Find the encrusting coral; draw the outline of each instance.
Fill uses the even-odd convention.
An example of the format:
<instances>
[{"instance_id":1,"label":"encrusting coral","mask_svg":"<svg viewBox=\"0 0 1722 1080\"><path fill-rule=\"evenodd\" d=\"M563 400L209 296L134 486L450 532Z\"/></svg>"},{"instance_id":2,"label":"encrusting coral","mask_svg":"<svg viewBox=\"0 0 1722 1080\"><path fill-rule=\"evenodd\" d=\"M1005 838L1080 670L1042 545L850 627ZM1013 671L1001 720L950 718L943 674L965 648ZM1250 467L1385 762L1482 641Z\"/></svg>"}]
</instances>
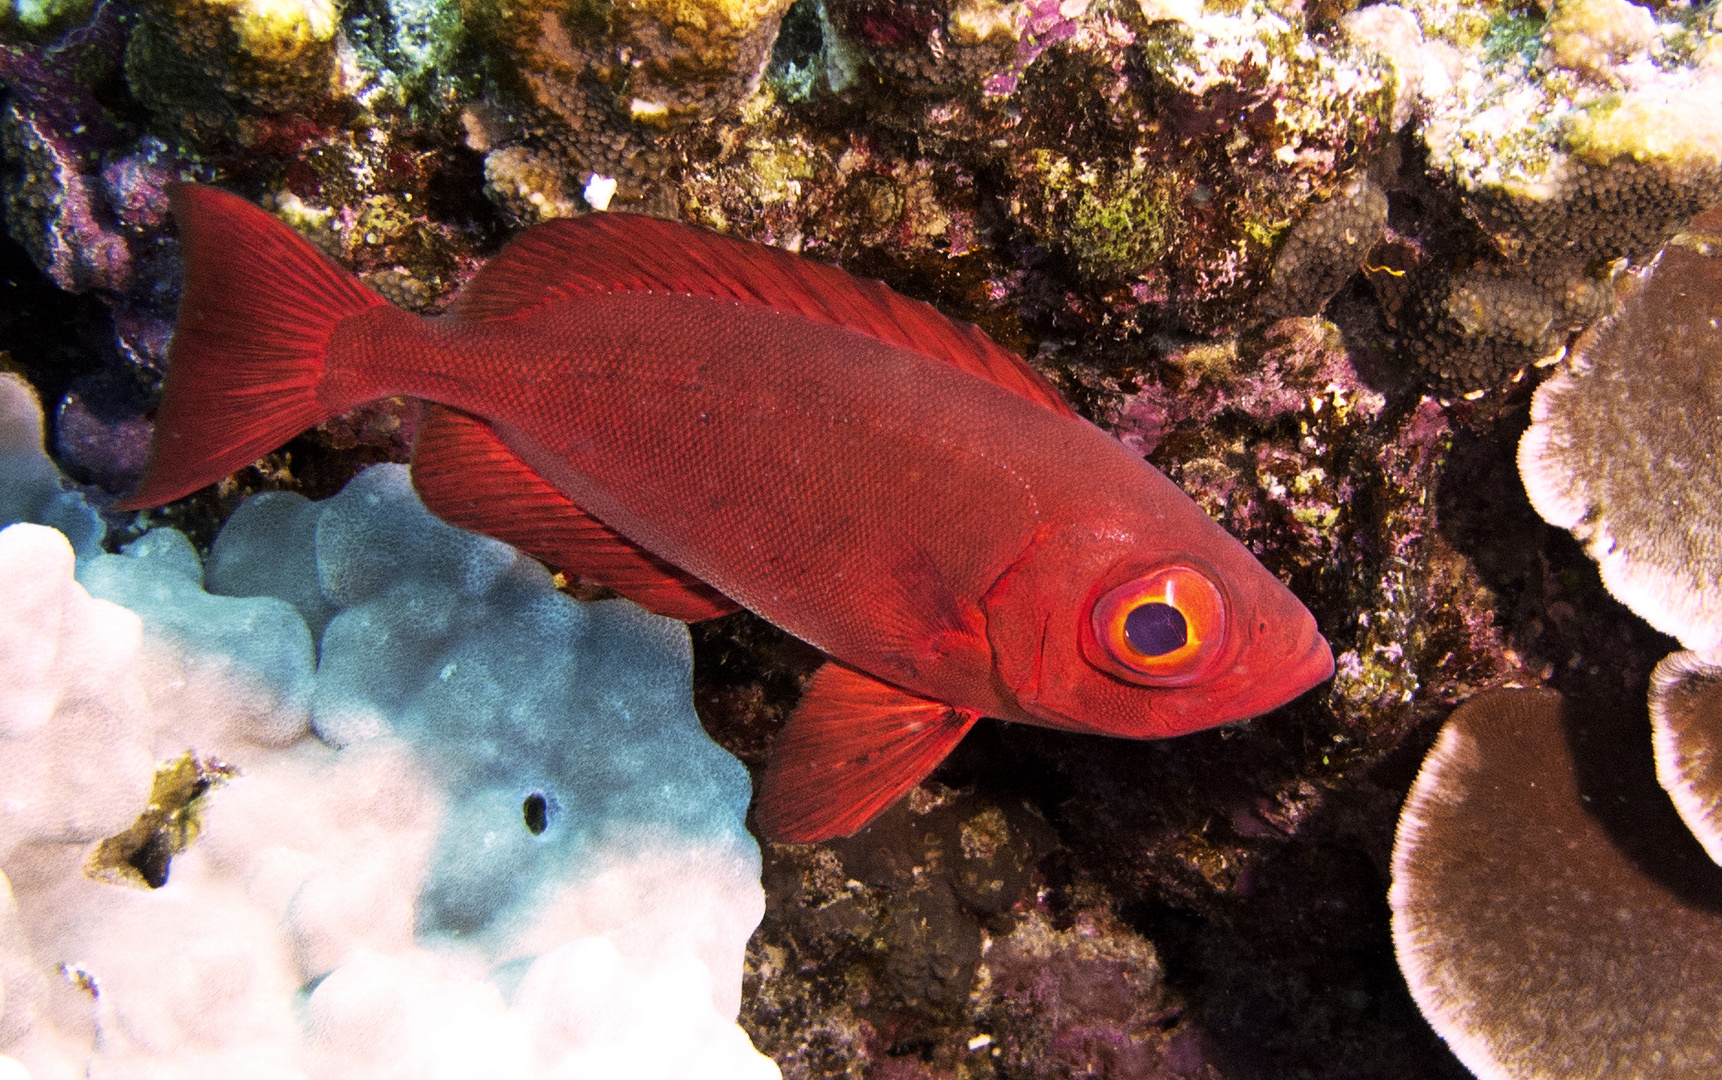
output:
<instances>
[{"instance_id":1,"label":"encrusting coral","mask_svg":"<svg viewBox=\"0 0 1722 1080\"><path fill-rule=\"evenodd\" d=\"M530 3L482 3L471 5L470 26L492 49L493 72L541 119L541 137L582 189L594 172L621 184L621 196L632 203L651 198L661 205L666 195L660 183L673 154L667 135L718 116L752 93L763 73L788 0L713 0L709 2L597 4L578 0L548 0Z\"/></svg>"},{"instance_id":2,"label":"encrusting coral","mask_svg":"<svg viewBox=\"0 0 1722 1080\"><path fill-rule=\"evenodd\" d=\"M159 113L179 116L182 123L220 128L234 123L245 105L272 113L313 112L329 95L337 75L338 10L332 0L170 0L146 5L126 49L127 78L135 97Z\"/></svg>"},{"instance_id":3,"label":"encrusting coral","mask_svg":"<svg viewBox=\"0 0 1722 1080\"><path fill-rule=\"evenodd\" d=\"M1364 263L1384 235L1388 216L1388 198L1382 189L1365 173L1352 179L1324 203L1312 209L1287 235L1273 265L1269 295L1263 299L1264 310L1307 316L1315 316Z\"/></svg>"},{"instance_id":4,"label":"encrusting coral","mask_svg":"<svg viewBox=\"0 0 1722 1080\"><path fill-rule=\"evenodd\" d=\"M202 561L179 532L154 529L116 555L91 551L77 561L63 533L28 523L1 531L0 698L0 1050L40 1079L107 1074L370 1076L387 1069L410 1075L519 1076L771 1077L777 1072L735 1025L742 948L761 911L757 849L741 823L750 790L743 768L706 738L691 711L686 631L621 601L582 605L556 592L544 568L497 542L456 531L423 511L399 466L367 471L322 505L285 493L241 506L218 559L225 596L204 592ZM29 416L27 387L1 381L14 423Z\"/></svg>"}]
</instances>

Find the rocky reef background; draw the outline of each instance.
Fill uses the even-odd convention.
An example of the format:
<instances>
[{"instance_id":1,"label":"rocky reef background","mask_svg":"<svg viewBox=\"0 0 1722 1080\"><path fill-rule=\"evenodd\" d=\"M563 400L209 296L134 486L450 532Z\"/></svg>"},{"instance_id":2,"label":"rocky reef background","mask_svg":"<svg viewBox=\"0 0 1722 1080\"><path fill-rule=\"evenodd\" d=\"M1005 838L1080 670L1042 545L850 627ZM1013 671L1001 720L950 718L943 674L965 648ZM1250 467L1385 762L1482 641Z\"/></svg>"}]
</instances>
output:
<instances>
[{"instance_id":1,"label":"rocky reef background","mask_svg":"<svg viewBox=\"0 0 1722 1080\"><path fill-rule=\"evenodd\" d=\"M1077 408L1171 475L1307 601L1339 657L1334 682L1257 721L1166 742L1130 743L984 722L930 781L860 836L823 845L765 847L766 920L753 938L741 1023L789 1077L1459 1078L1467 1075L1418 1016L1394 964L1384 895L1396 810L1442 717L1480 687L1539 684L1641 710L1650 667L1673 646L1609 598L1578 544L1531 511L1512 463L1534 386L1665 242L1722 197L1722 57L1716 4L1527 3L1133 0L349 0L60 3L15 6L0 21L0 146L4 152L0 365L31 380L50 407L50 445L62 468L109 502L137 479L177 297L175 244L162 187L177 178L213 182L261 202L403 307L434 313L511 233L540 220L609 208L677 218L844 266L980 325L1055 381ZM697 707L712 735L757 769L818 655L745 613L694 627ZM227 482L155 514L205 544L245 493L276 488L326 498L366 464L406 458L415 416L398 401L332 420ZM1635 730L1614 751L1626 775L1649 770L1648 738ZM123 544L139 524L118 514L109 535Z\"/></svg>"}]
</instances>

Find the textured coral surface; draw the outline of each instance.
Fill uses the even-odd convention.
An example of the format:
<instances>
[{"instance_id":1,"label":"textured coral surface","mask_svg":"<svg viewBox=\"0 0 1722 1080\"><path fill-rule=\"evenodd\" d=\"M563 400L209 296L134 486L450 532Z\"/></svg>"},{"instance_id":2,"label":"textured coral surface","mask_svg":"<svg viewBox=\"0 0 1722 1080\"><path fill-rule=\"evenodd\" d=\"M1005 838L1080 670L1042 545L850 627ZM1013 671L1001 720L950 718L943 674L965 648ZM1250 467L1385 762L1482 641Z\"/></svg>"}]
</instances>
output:
<instances>
[{"instance_id":1,"label":"textured coral surface","mask_svg":"<svg viewBox=\"0 0 1722 1080\"><path fill-rule=\"evenodd\" d=\"M207 567L180 532L156 528L113 555L32 522L0 528L0 840L0 1069L21 1062L37 1080L82 1076L245 1075L292 1077L617 1075L765 1080L778 1074L736 1025L745 945L763 910L757 846L743 824L750 789L744 768L701 731L690 697L691 656L684 627L621 601L584 605L556 592L544 567L499 542L453 529L424 511L399 465L372 467L321 504L279 491L249 499L222 528ZM16 377L0 376L9 443L39 442L40 420ZM0 473L0 496L44 487L49 515L67 519L51 468Z\"/></svg>"},{"instance_id":2,"label":"textured coral surface","mask_svg":"<svg viewBox=\"0 0 1722 1080\"><path fill-rule=\"evenodd\" d=\"M1545 364L1616 304L1616 284L1722 193L1722 57L1715 4L1576 0L1544 6L1441 0L1360 6L1355 0L798 0L794 3L350 0L345 5L111 1L0 23L6 275L0 290L0 349L49 401L55 457L101 507L135 482L177 294L175 244L160 190L172 178L209 180L262 203L402 307L434 313L507 235L531 222L608 207L677 218L835 263L977 323L1048 376L1080 410L1167 472L1306 600L1338 657L1335 680L1265 718L1165 743L1133 743L983 723L911 799L855 838L764 850L767 914L750 947L742 1023L788 1077L1462 1078L1464 1071L1419 1018L1393 962L1385 898L1393 818L1439 720L1475 689L1512 682L1639 704L1652 666L1671 646L1608 597L1577 542L1535 517L1512 463ZM694 627L696 701L707 730L757 770L819 655L746 613ZM417 414L395 400L371 405L297 438L231 479L154 514L205 546L244 494L276 488L324 498L367 463L406 459ZM138 527L129 515L109 515L120 542Z\"/></svg>"}]
</instances>

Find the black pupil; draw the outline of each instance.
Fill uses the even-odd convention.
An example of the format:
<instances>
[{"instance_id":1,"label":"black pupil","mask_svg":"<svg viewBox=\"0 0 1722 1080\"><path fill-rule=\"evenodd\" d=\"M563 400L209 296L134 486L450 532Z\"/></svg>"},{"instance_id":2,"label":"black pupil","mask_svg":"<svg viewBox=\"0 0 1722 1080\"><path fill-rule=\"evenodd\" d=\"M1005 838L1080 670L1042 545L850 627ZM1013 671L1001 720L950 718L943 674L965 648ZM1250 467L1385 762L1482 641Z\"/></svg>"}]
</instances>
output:
<instances>
[{"instance_id":1,"label":"black pupil","mask_svg":"<svg viewBox=\"0 0 1722 1080\"><path fill-rule=\"evenodd\" d=\"M1188 630L1185 618L1177 609L1165 603L1153 602L1137 606L1125 619L1125 636L1135 649L1146 656L1162 656L1183 647L1188 642Z\"/></svg>"}]
</instances>

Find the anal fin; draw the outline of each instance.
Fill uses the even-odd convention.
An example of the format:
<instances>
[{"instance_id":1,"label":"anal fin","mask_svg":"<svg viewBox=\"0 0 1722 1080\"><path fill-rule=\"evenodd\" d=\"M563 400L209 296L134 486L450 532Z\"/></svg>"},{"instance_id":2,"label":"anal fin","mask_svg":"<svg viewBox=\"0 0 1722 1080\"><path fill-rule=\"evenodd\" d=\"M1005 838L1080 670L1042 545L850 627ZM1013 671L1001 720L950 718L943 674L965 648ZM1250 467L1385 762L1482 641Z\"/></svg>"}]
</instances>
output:
<instances>
[{"instance_id":1,"label":"anal fin","mask_svg":"<svg viewBox=\"0 0 1722 1080\"><path fill-rule=\"evenodd\" d=\"M919 697L831 661L815 673L777 743L762 781L756 809L756 820L768 839L790 842L812 842L854 833L902 796L947 756L979 717L975 712Z\"/></svg>"},{"instance_id":2,"label":"anal fin","mask_svg":"<svg viewBox=\"0 0 1722 1080\"><path fill-rule=\"evenodd\" d=\"M716 590L643 549L587 514L516 455L485 421L445 406L428 405L419 429L411 469L414 486L428 509L447 522L510 543L546 563L612 589L657 614L692 622L728 614L740 607Z\"/></svg>"}]
</instances>

